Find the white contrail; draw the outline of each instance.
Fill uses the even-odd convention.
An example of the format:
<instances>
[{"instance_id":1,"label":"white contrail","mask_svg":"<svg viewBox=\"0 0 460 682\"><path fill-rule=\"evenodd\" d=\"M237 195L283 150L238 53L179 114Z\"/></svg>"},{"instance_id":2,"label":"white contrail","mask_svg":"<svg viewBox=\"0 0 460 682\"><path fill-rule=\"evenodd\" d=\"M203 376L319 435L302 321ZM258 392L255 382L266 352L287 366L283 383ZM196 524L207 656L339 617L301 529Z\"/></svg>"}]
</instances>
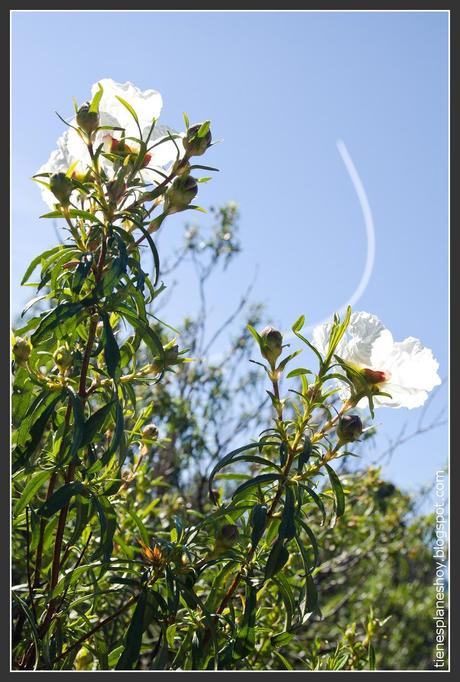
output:
<instances>
[{"instance_id":1,"label":"white contrail","mask_svg":"<svg viewBox=\"0 0 460 682\"><path fill-rule=\"evenodd\" d=\"M366 289L370 279L373 270L375 257L375 231L372 213L370 207L366 192L360 177L346 146L344 142L339 139L336 144L350 178L359 201L364 221L366 231L367 247L367 252L365 266L360 280L355 290L346 302L328 316L303 328L302 331L303 334L311 332L316 326L322 324L331 320L335 311L342 316L349 305L353 307L361 297ZM290 330L283 334L283 340L288 341L294 339L296 335ZM222 355L219 353L212 355L212 360L216 361Z\"/></svg>"},{"instance_id":2,"label":"white contrail","mask_svg":"<svg viewBox=\"0 0 460 682\"><path fill-rule=\"evenodd\" d=\"M318 325L322 324L331 320L335 311L342 316L348 306L354 306L363 294L368 284L373 270L375 257L375 231L372 213L370 207L366 192L360 177L346 146L344 142L339 139L336 144L347 171L349 175L358 198L363 216L366 231L367 243L367 252L365 266L360 280L355 290L346 302L339 308L333 311L330 315L323 319L309 325L302 330L303 333L312 331ZM294 334L291 331L284 335L284 339L294 338Z\"/></svg>"}]
</instances>

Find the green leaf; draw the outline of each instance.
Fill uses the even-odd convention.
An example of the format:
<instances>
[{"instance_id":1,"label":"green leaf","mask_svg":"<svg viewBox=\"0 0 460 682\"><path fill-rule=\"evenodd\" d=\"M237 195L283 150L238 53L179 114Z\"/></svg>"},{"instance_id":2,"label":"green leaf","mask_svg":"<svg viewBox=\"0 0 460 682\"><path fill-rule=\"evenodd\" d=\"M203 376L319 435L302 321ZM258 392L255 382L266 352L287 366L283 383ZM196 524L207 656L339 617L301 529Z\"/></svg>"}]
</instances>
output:
<instances>
[{"instance_id":1,"label":"green leaf","mask_svg":"<svg viewBox=\"0 0 460 682\"><path fill-rule=\"evenodd\" d=\"M98 89L94 96L92 100L89 108L89 112L93 113L94 112L98 113L99 111L99 105L104 91L102 86L99 82L98 85Z\"/></svg>"},{"instance_id":2,"label":"green leaf","mask_svg":"<svg viewBox=\"0 0 460 682\"><path fill-rule=\"evenodd\" d=\"M114 507L106 497L103 496L93 497L93 498L100 525L100 546L94 553L91 558L94 559L101 557L105 563L110 561L113 549L113 538L117 525L116 515Z\"/></svg>"},{"instance_id":3,"label":"green leaf","mask_svg":"<svg viewBox=\"0 0 460 682\"><path fill-rule=\"evenodd\" d=\"M241 484L235 491L232 496L232 499L244 492L255 486L259 486L264 484L273 482L281 479L281 475L268 473L259 475Z\"/></svg>"},{"instance_id":4,"label":"green leaf","mask_svg":"<svg viewBox=\"0 0 460 682\"><path fill-rule=\"evenodd\" d=\"M289 540L293 538L296 532L295 519L295 499L293 490L290 485L286 488L284 505L281 518L281 522L279 528L279 537L284 540Z\"/></svg>"},{"instance_id":5,"label":"green leaf","mask_svg":"<svg viewBox=\"0 0 460 682\"><path fill-rule=\"evenodd\" d=\"M198 138L202 138L205 137L208 132L210 128L210 121L206 121L201 124L201 125L196 134Z\"/></svg>"},{"instance_id":6,"label":"green leaf","mask_svg":"<svg viewBox=\"0 0 460 682\"><path fill-rule=\"evenodd\" d=\"M324 367L323 366L323 360L321 355L319 352L312 343L297 331L294 330L294 332L299 339L300 339L314 352L318 359L320 368Z\"/></svg>"},{"instance_id":7,"label":"green leaf","mask_svg":"<svg viewBox=\"0 0 460 682\"><path fill-rule=\"evenodd\" d=\"M87 278L92 266L93 259L92 254L83 254L78 265L75 270L72 281L71 288L73 292L77 294L80 293L82 287Z\"/></svg>"},{"instance_id":8,"label":"green leaf","mask_svg":"<svg viewBox=\"0 0 460 682\"><path fill-rule=\"evenodd\" d=\"M132 670L139 658L141 648L145 613L147 605L147 592L143 591L139 596L129 626L125 635L125 642L123 651L115 667L116 670Z\"/></svg>"},{"instance_id":9,"label":"green leaf","mask_svg":"<svg viewBox=\"0 0 460 682\"><path fill-rule=\"evenodd\" d=\"M286 442L282 442L279 449L280 463L280 467L284 467L287 461L288 453L288 446Z\"/></svg>"},{"instance_id":10,"label":"green leaf","mask_svg":"<svg viewBox=\"0 0 460 682\"><path fill-rule=\"evenodd\" d=\"M139 137L142 138L142 131L140 127L139 120L137 114L131 105L125 100L121 97L120 96L116 96L116 97L120 102L128 111L131 115L136 123L139 133Z\"/></svg>"},{"instance_id":11,"label":"green leaf","mask_svg":"<svg viewBox=\"0 0 460 682\"><path fill-rule=\"evenodd\" d=\"M35 346L44 338L48 335L57 327L70 318L74 317L84 309L85 305L81 302L70 302L66 303L61 303L43 317L37 328L32 334L30 338L32 345Z\"/></svg>"},{"instance_id":12,"label":"green leaf","mask_svg":"<svg viewBox=\"0 0 460 682\"><path fill-rule=\"evenodd\" d=\"M22 286L26 283L33 272L38 265L52 255L63 251L67 247L63 245L60 245L53 248L42 253L31 261L22 279L21 284Z\"/></svg>"},{"instance_id":13,"label":"green leaf","mask_svg":"<svg viewBox=\"0 0 460 682\"><path fill-rule=\"evenodd\" d=\"M323 502L320 497L313 488L309 486L304 484L300 484L302 488L306 490L309 495L318 507L322 515L322 526L325 522L326 518L326 510Z\"/></svg>"},{"instance_id":14,"label":"green leaf","mask_svg":"<svg viewBox=\"0 0 460 682\"><path fill-rule=\"evenodd\" d=\"M40 471L32 475L24 489L21 493L20 497L16 503L14 514L16 519L22 511L23 511L30 501L50 477L51 472L47 470L45 471Z\"/></svg>"},{"instance_id":15,"label":"green leaf","mask_svg":"<svg viewBox=\"0 0 460 682\"><path fill-rule=\"evenodd\" d=\"M319 550L317 541L316 537L310 527L302 519L298 519L300 524L305 531L309 539L313 549L314 557L314 567L318 566L319 560ZM298 538L298 541L301 542L300 538Z\"/></svg>"},{"instance_id":16,"label":"green leaf","mask_svg":"<svg viewBox=\"0 0 460 682\"><path fill-rule=\"evenodd\" d=\"M302 348L292 353L285 358L279 363L278 367L278 371L282 372L285 368L288 363L295 357L302 352Z\"/></svg>"},{"instance_id":17,"label":"green leaf","mask_svg":"<svg viewBox=\"0 0 460 682\"><path fill-rule=\"evenodd\" d=\"M137 315L125 305L120 305L115 308L115 312L120 314L137 330L154 357L160 356L161 361L164 362L164 350L160 339L156 333L151 329L147 320Z\"/></svg>"},{"instance_id":18,"label":"green leaf","mask_svg":"<svg viewBox=\"0 0 460 682\"><path fill-rule=\"evenodd\" d=\"M289 559L289 553L282 539L278 538L273 545L270 552L265 569L265 580L269 579L279 572Z\"/></svg>"},{"instance_id":19,"label":"green leaf","mask_svg":"<svg viewBox=\"0 0 460 682\"><path fill-rule=\"evenodd\" d=\"M343 489L339 478L334 470L325 462L325 466L327 470L332 488L334 492L336 504L335 505L335 513L337 518L343 515L345 508L345 497Z\"/></svg>"},{"instance_id":20,"label":"green leaf","mask_svg":"<svg viewBox=\"0 0 460 682\"><path fill-rule=\"evenodd\" d=\"M97 434L101 432L104 423L116 401L112 400L92 414L85 423L83 429L83 433L80 447L91 444Z\"/></svg>"},{"instance_id":21,"label":"green leaf","mask_svg":"<svg viewBox=\"0 0 460 682\"><path fill-rule=\"evenodd\" d=\"M247 328L252 335L256 341L260 348L262 348L262 340L259 334L255 328L249 324L247 324Z\"/></svg>"},{"instance_id":22,"label":"green leaf","mask_svg":"<svg viewBox=\"0 0 460 682\"><path fill-rule=\"evenodd\" d=\"M257 588L248 583L246 586L246 600L244 614L238 629L238 634L235 642L234 651L241 657L247 656L253 652L255 645L255 630L256 618L257 596Z\"/></svg>"},{"instance_id":23,"label":"green leaf","mask_svg":"<svg viewBox=\"0 0 460 682\"><path fill-rule=\"evenodd\" d=\"M129 515L133 520L139 530L142 540L146 546L150 546L150 540L149 535L142 521L135 511L127 507L126 510Z\"/></svg>"},{"instance_id":24,"label":"green leaf","mask_svg":"<svg viewBox=\"0 0 460 682\"><path fill-rule=\"evenodd\" d=\"M303 375L311 374L313 373L309 370L305 368L298 368L289 372L286 376L286 378L291 378Z\"/></svg>"},{"instance_id":25,"label":"green leaf","mask_svg":"<svg viewBox=\"0 0 460 682\"><path fill-rule=\"evenodd\" d=\"M283 666L283 669L290 670L294 670L293 666L291 664L286 658L286 657L282 655L279 651L275 650L273 652L275 656L279 659Z\"/></svg>"},{"instance_id":26,"label":"green leaf","mask_svg":"<svg viewBox=\"0 0 460 682\"><path fill-rule=\"evenodd\" d=\"M71 400L74 418L72 440L69 452L69 457L72 461L76 456L78 451L82 446L85 427L85 420L83 404L81 399L71 387L66 387Z\"/></svg>"},{"instance_id":27,"label":"green leaf","mask_svg":"<svg viewBox=\"0 0 460 682\"><path fill-rule=\"evenodd\" d=\"M121 370L120 365L121 357L119 347L109 321L109 317L106 312L102 312L101 315L104 331L103 343L104 345L104 358L109 376L116 381L120 378Z\"/></svg>"},{"instance_id":28,"label":"green leaf","mask_svg":"<svg viewBox=\"0 0 460 682\"><path fill-rule=\"evenodd\" d=\"M305 436L302 452L300 454L298 458L298 470L300 474L303 468L308 462L313 451L313 447L310 438L307 436Z\"/></svg>"},{"instance_id":29,"label":"green leaf","mask_svg":"<svg viewBox=\"0 0 460 682\"><path fill-rule=\"evenodd\" d=\"M375 655L375 650L371 642L369 642L368 651L369 666L369 670L374 670L376 669L375 664L376 666Z\"/></svg>"},{"instance_id":30,"label":"green leaf","mask_svg":"<svg viewBox=\"0 0 460 682\"><path fill-rule=\"evenodd\" d=\"M291 641L294 636L291 632L283 632L271 637L270 641L273 647L281 647L287 645Z\"/></svg>"},{"instance_id":31,"label":"green leaf","mask_svg":"<svg viewBox=\"0 0 460 682\"><path fill-rule=\"evenodd\" d=\"M279 572L273 579L279 590L280 595L283 601L285 609L285 630L289 630L291 627L294 615L297 609L296 599L294 596L292 588L284 572Z\"/></svg>"},{"instance_id":32,"label":"green leaf","mask_svg":"<svg viewBox=\"0 0 460 682\"><path fill-rule=\"evenodd\" d=\"M267 518L267 505L258 504L253 507L251 515L251 524L252 528L251 541L252 547L255 547L258 543L264 532Z\"/></svg>"},{"instance_id":33,"label":"green leaf","mask_svg":"<svg viewBox=\"0 0 460 682\"><path fill-rule=\"evenodd\" d=\"M103 222L93 214L88 211L77 209L69 209L69 216L72 218L81 218L89 222L96 223L103 225ZM65 218L64 214L60 211L54 211L47 213L40 216L39 215L40 219L50 219Z\"/></svg>"},{"instance_id":34,"label":"green leaf","mask_svg":"<svg viewBox=\"0 0 460 682\"><path fill-rule=\"evenodd\" d=\"M100 470L104 466L106 465L122 444L124 433L124 418L123 407L120 401L116 398L115 403L115 428L111 443L109 447L100 459L96 460L88 469L88 473L94 473ZM118 464L121 464L120 460Z\"/></svg>"},{"instance_id":35,"label":"green leaf","mask_svg":"<svg viewBox=\"0 0 460 682\"><path fill-rule=\"evenodd\" d=\"M35 647L35 656L33 670L34 672L36 670L40 657L41 650L40 643L42 640L38 632L36 622L34 617L26 602L21 598L17 592L14 592L13 600L17 603L24 614L30 626Z\"/></svg>"},{"instance_id":36,"label":"green leaf","mask_svg":"<svg viewBox=\"0 0 460 682\"><path fill-rule=\"evenodd\" d=\"M66 393L62 392L57 395L47 396L41 405L46 405L34 423L30 423L31 420L23 420L28 433L31 437L23 448L18 449L18 456L15 461L15 471L18 466L25 464L27 461L36 450L41 440L49 420L59 402Z\"/></svg>"},{"instance_id":37,"label":"green leaf","mask_svg":"<svg viewBox=\"0 0 460 682\"><path fill-rule=\"evenodd\" d=\"M73 481L75 482L65 484L51 495L38 509L38 514L45 518L49 518L68 504L72 497L79 494L88 494L88 489L79 481Z\"/></svg>"},{"instance_id":38,"label":"green leaf","mask_svg":"<svg viewBox=\"0 0 460 682\"><path fill-rule=\"evenodd\" d=\"M140 229L147 241L151 250L153 256L154 264L154 270L155 274L154 276L153 285L155 286L157 285L160 273L160 263L158 251L152 238L148 231L143 227L140 223L136 222L136 226Z\"/></svg>"},{"instance_id":39,"label":"green leaf","mask_svg":"<svg viewBox=\"0 0 460 682\"><path fill-rule=\"evenodd\" d=\"M257 448L260 452L263 447L274 446L279 448L279 442L273 441L260 441L258 442L248 444L232 451L222 458L214 467L210 474L208 483L210 495L214 499L212 492L212 483L216 473L233 461L236 461L236 458L240 453ZM242 460L245 458L240 458L238 459Z\"/></svg>"},{"instance_id":40,"label":"green leaf","mask_svg":"<svg viewBox=\"0 0 460 682\"><path fill-rule=\"evenodd\" d=\"M302 328L304 324L305 320L305 316L301 315L292 326L292 331L295 333L299 332Z\"/></svg>"}]
</instances>

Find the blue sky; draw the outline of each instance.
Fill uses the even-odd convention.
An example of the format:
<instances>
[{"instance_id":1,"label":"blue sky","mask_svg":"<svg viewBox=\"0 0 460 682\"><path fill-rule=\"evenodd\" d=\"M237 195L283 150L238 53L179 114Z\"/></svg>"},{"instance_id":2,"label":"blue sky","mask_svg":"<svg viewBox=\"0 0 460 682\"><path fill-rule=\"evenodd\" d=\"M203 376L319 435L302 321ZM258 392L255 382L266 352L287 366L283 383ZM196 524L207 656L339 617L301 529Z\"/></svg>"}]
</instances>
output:
<instances>
[{"instance_id":1,"label":"blue sky","mask_svg":"<svg viewBox=\"0 0 460 682\"><path fill-rule=\"evenodd\" d=\"M72 96L80 102L88 99L91 84L104 77L161 91L164 102L161 122L182 130L182 111L187 111L192 122L211 119L214 137L224 139L206 155L206 162L221 169L212 182L200 189L200 204L206 207L234 199L240 205L243 254L219 279L211 295L212 321L217 325L237 303L242 292L255 276L253 299L267 303L267 316L282 329L288 329L302 312L311 324L328 316L348 299L358 284L365 264L367 244L361 208L335 142L343 139L365 188L375 223L376 257L370 282L355 309L373 311L392 331L396 341L414 335L432 349L440 364L440 376L447 375L448 21L447 12L216 12L108 12L13 12L13 28L13 310L20 310L31 291L18 286L24 269L37 252L56 242L53 227L37 217L47 209L30 177L48 157L64 127L53 111L67 117L72 115ZM405 444L385 468L386 473L409 489L432 480L447 458L447 431L443 426ZM421 411L380 409L375 415L381 426L380 449L407 423L408 433L416 427ZM197 296L186 277L168 308L172 325L197 306ZM161 247L172 249L182 240L183 216L165 225ZM433 404L433 416L447 404L447 391L442 388Z\"/></svg>"}]
</instances>

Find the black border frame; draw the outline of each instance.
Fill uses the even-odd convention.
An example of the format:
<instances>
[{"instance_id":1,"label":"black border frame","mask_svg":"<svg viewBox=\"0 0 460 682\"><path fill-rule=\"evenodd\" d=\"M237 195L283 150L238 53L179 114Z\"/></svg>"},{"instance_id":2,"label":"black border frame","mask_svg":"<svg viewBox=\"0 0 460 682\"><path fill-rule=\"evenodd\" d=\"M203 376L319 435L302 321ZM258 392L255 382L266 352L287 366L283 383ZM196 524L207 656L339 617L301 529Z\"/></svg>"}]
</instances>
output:
<instances>
[{"instance_id":1,"label":"black border frame","mask_svg":"<svg viewBox=\"0 0 460 682\"><path fill-rule=\"evenodd\" d=\"M348 11L353 10L384 11L398 10L417 11L450 11L450 147L451 151L450 172L451 202L449 223L455 227L450 230L450 264L457 262L451 256L458 252L458 235L456 202L459 194L455 192L456 167L454 149L458 139L455 123L459 119L457 78L460 55L457 42L460 6L455 7L453 2L421 0L356 0L348 2L344 0L305 0L301 3L289 3L289 7L280 7L280 3L268 8L266 3L251 3L250 7L245 3L201 2L192 7L190 0L179 0L169 3L162 0L150 3L145 0L110 0L75 0L62 4L55 0L6 0L0 6L0 62L3 98L0 113L3 120L0 129L2 153L0 159L4 172L0 177L9 177L10 147L9 93L10 89L10 14L16 10L35 11L129 10L230 11L252 10L256 11L277 10L281 11L318 10ZM28 672L10 671L10 632L9 557L10 539L9 535L10 503L9 433L10 395L4 389L0 395L1 404L0 415L4 425L0 430L1 447L0 468L0 518L6 520L1 525L3 556L0 563L2 580L7 608L1 608L0 671L8 676L27 675ZM439 672L450 674L457 672L453 637L456 633L455 584L452 589L453 568L457 565L457 547L452 544L450 551L449 587L451 619L449 637L451 658L449 671L361 671L341 671L342 674L361 674L364 678L378 674L383 680L406 675L430 675ZM8 322L2 326L1 340L4 347L0 355L0 387L10 386L10 333L8 328L10 323L10 278L9 267L1 267L0 271L1 285L1 311ZM204 673L210 680L218 678L248 680L254 675L265 673L275 680L283 680L292 675L301 676L312 675L327 680L338 674L331 672L285 671L225 672L184 671L188 679L199 680ZM9 247L9 193L2 192L1 210L3 214L2 246L4 255L7 250L3 242L6 237ZM449 471L449 482L457 478L459 466L457 452L451 447L452 454ZM451 342L451 355L450 374L455 374L458 369L458 361L455 351L459 344L457 336L457 344ZM177 679L183 672L151 671L157 679ZM451 501L450 527L454 528L454 520L458 515L458 501L453 497ZM452 313L452 290L451 286L450 317L450 330L455 340L456 322ZM75 673L70 671L62 672L35 671L39 674L61 675L68 679ZM82 672L85 677L95 674L107 681L111 672ZM114 673L124 680L142 672L120 672ZM451 270L451 280L458 280L458 267ZM455 414L455 395L451 395L451 413ZM455 442L454 435L451 429L451 442Z\"/></svg>"}]
</instances>

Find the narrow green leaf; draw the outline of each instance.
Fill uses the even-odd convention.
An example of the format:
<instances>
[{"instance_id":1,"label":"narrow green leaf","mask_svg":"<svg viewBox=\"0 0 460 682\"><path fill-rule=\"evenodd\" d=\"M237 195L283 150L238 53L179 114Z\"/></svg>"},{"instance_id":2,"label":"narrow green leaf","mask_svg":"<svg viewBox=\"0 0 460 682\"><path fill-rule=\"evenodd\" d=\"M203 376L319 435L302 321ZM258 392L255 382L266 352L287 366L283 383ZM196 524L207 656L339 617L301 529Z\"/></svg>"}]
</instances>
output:
<instances>
[{"instance_id":1,"label":"narrow green leaf","mask_svg":"<svg viewBox=\"0 0 460 682\"><path fill-rule=\"evenodd\" d=\"M132 670L134 666L137 663L140 653L142 641L144 619L147 603L147 592L143 591L139 596L127 631L125 637L125 642L123 651L115 667L116 670Z\"/></svg>"},{"instance_id":2,"label":"narrow green leaf","mask_svg":"<svg viewBox=\"0 0 460 682\"><path fill-rule=\"evenodd\" d=\"M252 525L251 541L252 547L255 547L258 543L263 534L267 518L267 505L258 504L253 507L251 515L251 527Z\"/></svg>"},{"instance_id":3,"label":"narrow green leaf","mask_svg":"<svg viewBox=\"0 0 460 682\"><path fill-rule=\"evenodd\" d=\"M74 481L74 482L66 484L61 487L50 496L38 509L38 514L43 517L49 518L68 504L72 497L79 494L88 493L87 488L79 481Z\"/></svg>"},{"instance_id":4,"label":"narrow green leaf","mask_svg":"<svg viewBox=\"0 0 460 682\"><path fill-rule=\"evenodd\" d=\"M121 372L120 365L121 357L119 347L109 321L109 316L104 311L101 315L104 331L103 343L104 345L104 358L107 368L110 377L117 381L120 377Z\"/></svg>"},{"instance_id":5,"label":"narrow green leaf","mask_svg":"<svg viewBox=\"0 0 460 682\"><path fill-rule=\"evenodd\" d=\"M262 485L267 483L271 483L277 480L281 480L281 475L268 473L269 474L262 474L255 477L242 483L235 491L232 496L232 499L253 487Z\"/></svg>"},{"instance_id":6,"label":"narrow green leaf","mask_svg":"<svg viewBox=\"0 0 460 682\"><path fill-rule=\"evenodd\" d=\"M210 493L212 497L212 484L215 474L231 462L235 460L237 456L246 451L258 448L260 452L263 447L274 446L279 448L279 442L273 441L260 441L258 442L248 444L232 451L222 458L214 467L209 476L209 482L208 484Z\"/></svg>"},{"instance_id":7,"label":"narrow green leaf","mask_svg":"<svg viewBox=\"0 0 460 682\"><path fill-rule=\"evenodd\" d=\"M285 497L280 526L279 527L279 537L285 540L289 540L293 538L296 532L295 519L295 499L293 490L291 486L287 486L285 493Z\"/></svg>"},{"instance_id":8,"label":"narrow green leaf","mask_svg":"<svg viewBox=\"0 0 460 682\"><path fill-rule=\"evenodd\" d=\"M80 447L84 447L92 442L97 434L101 432L104 422L112 409L116 401L112 400L92 414L84 424L82 438Z\"/></svg>"},{"instance_id":9,"label":"narrow green leaf","mask_svg":"<svg viewBox=\"0 0 460 682\"><path fill-rule=\"evenodd\" d=\"M94 96L92 100L89 108L89 112L93 113L94 112L98 113L99 111L99 105L104 91L102 86L99 82L98 85L98 89Z\"/></svg>"},{"instance_id":10,"label":"narrow green leaf","mask_svg":"<svg viewBox=\"0 0 460 682\"><path fill-rule=\"evenodd\" d=\"M334 470L326 462L325 466L327 470L333 491L334 491L336 503L336 514L337 518L343 515L345 508L345 497L342 485L339 478Z\"/></svg>"},{"instance_id":11,"label":"narrow green leaf","mask_svg":"<svg viewBox=\"0 0 460 682\"><path fill-rule=\"evenodd\" d=\"M257 596L257 588L248 583L246 586L246 602L243 617L239 626L234 648L235 653L241 657L245 657L253 652L255 644L255 630L256 618Z\"/></svg>"},{"instance_id":12,"label":"narrow green leaf","mask_svg":"<svg viewBox=\"0 0 460 682\"><path fill-rule=\"evenodd\" d=\"M289 559L289 553L281 538L278 538L273 545L270 552L265 569L265 580L269 579L279 572Z\"/></svg>"},{"instance_id":13,"label":"narrow green leaf","mask_svg":"<svg viewBox=\"0 0 460 682\"><path fill-rule=\"evenodd\" d=\"M116 530L117 524L115 509L108 499L102 495L97 497L93 497L95 508L99 518L100 528L100 546L94 553L91 558L95 559L101 556L104 563L109 562L113 551L113 537Z\"/></svg>"},{"instance_id":14,"label":"narrow green leaf","mask_svg":"<svg viewBox=\"0 0 460 682\"><path fill-rule=\"evenodd\" d=\"M304 324L305 320L305 316L301 315L292 326L292 331L295 333L299 332L302 328Z\"/></svg>"},{"instance_id":15,"label":"narrow green leaf","mask_svg":"<svg viewBox=\"0 0 460 682\"><path fill-rule=\"evenodd\" d=\"M26 508L30 501L50 477L51 472L47 470L45 471L40 471L32 475L24 489L21 493L20 497L16 503L14 515L17 518L22 511Z\"/></svg>"}]
</instances>

